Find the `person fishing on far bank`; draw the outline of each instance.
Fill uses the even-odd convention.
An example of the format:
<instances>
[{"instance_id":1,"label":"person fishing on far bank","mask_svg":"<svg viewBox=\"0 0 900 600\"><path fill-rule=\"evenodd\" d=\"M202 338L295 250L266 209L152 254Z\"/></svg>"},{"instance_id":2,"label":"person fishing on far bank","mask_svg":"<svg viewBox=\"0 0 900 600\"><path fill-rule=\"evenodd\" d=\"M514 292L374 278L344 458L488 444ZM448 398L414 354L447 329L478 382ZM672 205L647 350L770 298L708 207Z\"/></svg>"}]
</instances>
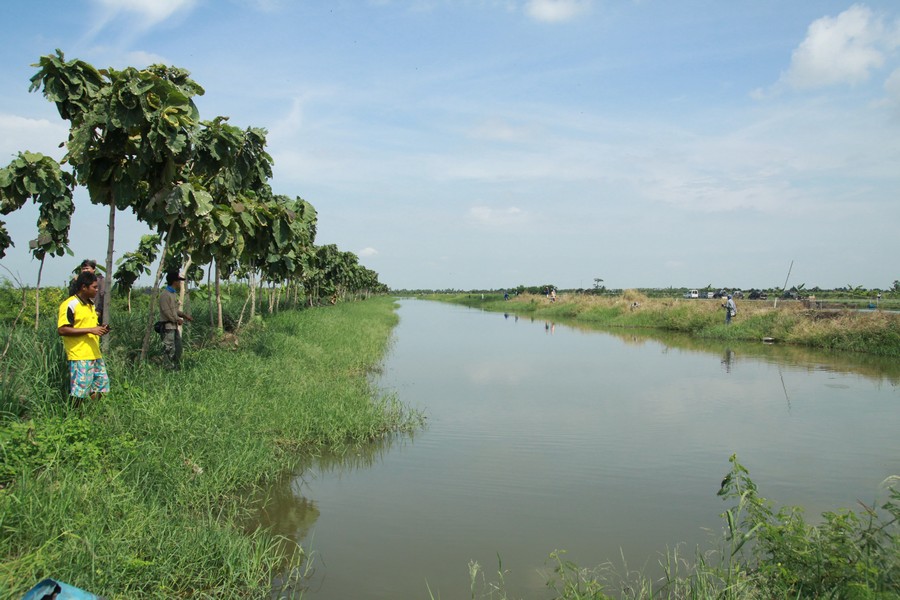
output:
<instances>
[{"instance_id":1,"label":"person fishing on far bank","mask_svg":"<svg viewBox=\"0 0 900 600\"><path fill-rule=\"evenodd\" d=\"M99 338L110 332L109 325L99 325L98 315L94 302L99 293L97 277L93 272L85 270L77 276L74 286L76 291L60 304L58 315L58 333L62 338L69 364L70 386L70 394L77 408L86 397L96 400L110 389L108 374L101 353Z\"/></svg>"},{"instance_id":2,"label":"person fishing on far bank","mask_svg":"<svg viewBox=\"0 0 900 600\"><path fill-rule=\"evenodd\" d=\"M162 332L165 357L168 361L168 367L175 370L179 370L183 348L181 331L184 320L193 321L192 317L182 312L179 300L179 293L182 283L186 279L177 271L169 271L166 275L166 286L162 291L159 298L160 319L164 323Z\"/></svg>"},{"instance_id":3,"label":"person fishing on far bank","mask_svg":"<svg viewBox=\"0 0 900 600\"><path fill-rule=\"evenodd\" d=\"M721 305L725 310L725 321L726 325L730 325L732 319L736 314L736 306L734 301L732 295L729 294L725 303Z\"/></svg>"}]
</instances>

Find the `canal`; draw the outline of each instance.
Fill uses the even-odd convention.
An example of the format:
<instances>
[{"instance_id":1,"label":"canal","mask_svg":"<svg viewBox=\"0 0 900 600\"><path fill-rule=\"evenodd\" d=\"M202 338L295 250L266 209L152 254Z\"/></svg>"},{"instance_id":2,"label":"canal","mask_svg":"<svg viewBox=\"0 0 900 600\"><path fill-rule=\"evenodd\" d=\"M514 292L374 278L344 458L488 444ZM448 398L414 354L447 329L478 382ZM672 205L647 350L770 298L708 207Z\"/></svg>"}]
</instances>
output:
<instances>
[{"instance_id":1,"label":"canal","mask_svg":"<svg viewBox=\"0 0 900 600\"><path fill-rule=\"evenodd\" d=\"M388 440L345 457L322 457L274 489L265 522L313 553L312 573L302 597L320 600L357 599L470 598L470 563L477 561L488 581L496 582L501 565L509 598L547 598L548 555L556 549L583 567L611 563L613 570L655 572L666 550L678 546L691 558L697 545L713 548L722 531L721 513L728 507L716 494L732 453L748 468L762 495L778 503L804 506L807 517L884 497L883 480L900 472L900 366L893 360L763 344L729 344L631 330L603 331L426 301L402 300L399 323L376 386L427 415L426 428L413 435Z\"/></svg>"}]
</instances>

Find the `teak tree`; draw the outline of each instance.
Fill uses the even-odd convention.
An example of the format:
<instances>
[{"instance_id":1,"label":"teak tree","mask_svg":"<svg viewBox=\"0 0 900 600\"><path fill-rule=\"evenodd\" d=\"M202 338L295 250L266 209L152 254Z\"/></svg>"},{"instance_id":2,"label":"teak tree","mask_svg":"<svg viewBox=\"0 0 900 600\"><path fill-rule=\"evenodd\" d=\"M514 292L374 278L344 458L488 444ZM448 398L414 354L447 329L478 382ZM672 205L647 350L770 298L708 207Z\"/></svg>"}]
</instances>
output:
<instances>
[{"instance_id":1,"label":"teak tree","mask_svg":"<svg viewBox=\"0 0 900 600\"><path fill-rule=\"evenodd\" d=\"M127 294L127 302L128 312L131 312L131 292L134 285L140 276L151 274L150 265L156 260L161 242L161 236L157 234L142 236L138 248L134 251L126 253L117 263L119 265L113 276L117 290Z\"/></svg>"},{"instance_id":2,"label":"teak tree","mask_svg":"<svg viewBox=\"0 0 900 600\"><path fill-rule=\"evenodd\" d=\"M149 222L145 208L151 198L170 190L179 174L179 165L184 163L189 155L191 134L199 119L199 113L191 97L203 94L203 89L189 78L187 71L157 64L142 70L130 67L120 71L112 69L99 70L81 60L66 61L62 52L58 49L55 55L42 56L36 66L39 70L31 79L31 91L41 90L46 98L55 103L62 118L69 121L70 127L64 161L70 164L78 183L87 187L91 202L109 207L109 218L106 263L107 272L112 274L116 210L132 209L141 221ZM109 278L107 278L103 314L104 323L108 323L110 316Z\"/></svg>"},{"instance_id":3,"label":"teak tree","mask_svg":"<svg viewBox=\"0 0 900 600\"><path fill-rule=\"evenodd\" d=\"M38 236L30 242L30 248L34 257L40 261L36 286L35 315L35 329L39 327L40 305L40 284L46 254L60 256L69 252L68 239L74 207L72 193L75 183L72 175L62 170L56 160L39 153L23 152L6 167L0 170L0 214L6 215L21 208L30 198L39 205ZM4 226L0 220L0 259L13 243Z\"/></svg>"}]
</instances>

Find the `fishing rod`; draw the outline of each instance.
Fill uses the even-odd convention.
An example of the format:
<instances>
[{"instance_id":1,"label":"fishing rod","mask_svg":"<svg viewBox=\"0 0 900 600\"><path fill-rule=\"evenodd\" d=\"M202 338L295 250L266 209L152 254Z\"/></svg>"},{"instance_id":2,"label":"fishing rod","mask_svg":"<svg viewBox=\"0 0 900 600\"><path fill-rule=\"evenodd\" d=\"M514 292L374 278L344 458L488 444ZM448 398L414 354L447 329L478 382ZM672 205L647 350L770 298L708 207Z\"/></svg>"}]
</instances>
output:
<instances>
[{"instance_id":1,"label":"fishing rod","mask_svg":"<svg viewBox=\"0 0 900 600\"><path fill-rule=\"evenodd\" d=\"M792 269L793 263L793 259L790 264L788 272L782 290L782 295L783 297ZM777 304L778 298L776 298L774 304L774 308L777 308Z\"/></svg>"}]
</instances>

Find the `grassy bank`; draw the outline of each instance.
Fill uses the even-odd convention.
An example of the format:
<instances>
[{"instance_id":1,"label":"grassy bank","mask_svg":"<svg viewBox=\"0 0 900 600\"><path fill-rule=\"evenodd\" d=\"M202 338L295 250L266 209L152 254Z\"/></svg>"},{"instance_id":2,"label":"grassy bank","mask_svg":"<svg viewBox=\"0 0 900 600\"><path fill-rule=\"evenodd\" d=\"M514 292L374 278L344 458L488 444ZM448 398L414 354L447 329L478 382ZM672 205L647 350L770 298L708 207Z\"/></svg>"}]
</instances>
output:
<instances>
[{"instance_id":1,"label":"grassy bank","mask_svg":"<svg viewBox=\"0 0 900 600\"><path fill-rule=\"evenodd\" d=\"M195 334L182 371L174 373L129 361L126 348L140 346L121 332L140 332L134 317L121 313L112 325L119 334L107 358L114 390L106 398L73 411L62 401L66 377L60 343L50 323L38 332L17 329L10 366L0 384L3 411L0 415L0 597L18 597L41 578L51 576L110 598L252 598L267 597L274 573L302 565L303 555L264 530L245 532L248 513L259 508L246 500L255 488L274 479L309 454L325 450L339 451L398 430L418 427L420 416L408 413L394 398L376 398L368 376L383 358L396 317L392 300L382 298L312 310L282 313L257 323L238 338L211 339Z\"/></svg>"},{"instance_id":2,"label":"grassy bank","mask_svg":"<svg viewBox=\"0 0 900 600\"><path fill-rule=\"evenodd\" d=\"M132 365L129 351L140 331L139 318L119 313L109 359L114 391L107 398L72 411L62 401L65 379L61 345L50 323L36 334L26 328L17 330L0 378L0 597L18 598L37 581L49 575L110 598L268 598L275 574L294 572L283 584L296 587L305 562L302 551L267 530L244 528L264 500L247 500L311 454L349 449L395 431L420 427L420 416L408 413L394 398L377 398L368 378L381 362L397 318L391 299L377 298L363 302L275 315L237 336L215 337L205 329L203 311L196 311L183 372L168 373L153 365ZM818 525L805 524L799 509L773 510L736 459L720 491L727 503L723 546L697 552L674 550L663 555L666 581L652 580L642 573L606 565L583 569L555 551L547 565L548 596L561 600L624 598L779 598L816 597L895 598L900 581L900 495L892 489L874 506L826 515ZM499 573L494 579L472 564L472 598L506 599L503 580L532 575Z\"/></svg>"},{"instance_id":3,"label":"grassy bank","mask_svg":"<svg viewBox=\"0 0 900 600\"><path fill-rule=\"evenodd\" d=\"M610 298L585 295L560 295L554 303L544 296L524 295L512 297L507 301L501 295L481 294L432 294L423 298L455 303L487 310L520 314L548 320L572 320L609 327L651 328L679 332L710 339L759 341L767 337L779 342L840 351L861 352L884 356L900 356L900 314L881 311L817 310L797 301L752 301L737 300L738 313L729 327L724 324L724 312L719 299L679 299L649 298L629 289L622 296Z\"/></svg>"}]
</instances>

